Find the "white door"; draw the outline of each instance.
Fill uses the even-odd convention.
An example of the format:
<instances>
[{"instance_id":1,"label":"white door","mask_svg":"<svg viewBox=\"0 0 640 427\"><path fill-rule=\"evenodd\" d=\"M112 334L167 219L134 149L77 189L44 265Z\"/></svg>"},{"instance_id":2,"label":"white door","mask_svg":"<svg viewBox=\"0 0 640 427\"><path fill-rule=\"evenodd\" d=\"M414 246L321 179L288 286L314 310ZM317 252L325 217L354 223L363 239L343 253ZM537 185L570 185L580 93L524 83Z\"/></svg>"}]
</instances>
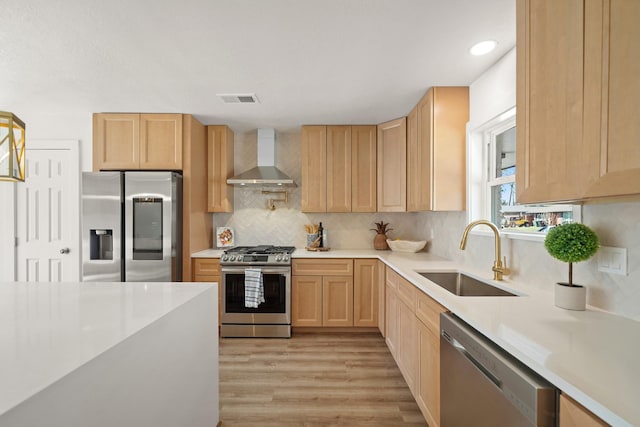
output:
<instances>
[{"instance_id":1,"label":"white door","mask_svg":"<svg viewBox=\"0 0 640 427\"><path fill-rule=\"evenodd\" d=\"M78 141L28 141L26 145L25 164L25 183L17 183L17 281L52 282L80 280L80 248L79 233L80 229L79 196L80 179L78 147Z\"/></svg>"}]
</instances>

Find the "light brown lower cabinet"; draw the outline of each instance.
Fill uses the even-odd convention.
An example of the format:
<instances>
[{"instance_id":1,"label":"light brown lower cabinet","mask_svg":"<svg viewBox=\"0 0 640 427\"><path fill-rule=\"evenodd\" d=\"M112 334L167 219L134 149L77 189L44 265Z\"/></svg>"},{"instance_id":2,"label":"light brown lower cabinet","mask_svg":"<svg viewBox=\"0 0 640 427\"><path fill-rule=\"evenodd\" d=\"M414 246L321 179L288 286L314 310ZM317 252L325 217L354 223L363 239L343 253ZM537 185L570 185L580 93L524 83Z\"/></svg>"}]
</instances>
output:
<instances>
[{"instance_id":1,"label":"light brown lower cabinet","mask_svg":"<svg viewBox=\"0 0 640 427\"><path fill-rule=\"evenodd\" d=\"M411 391L415 395L416 385L416 380L418 376L418 359L419 355L417 325L417 319L415 315L416 298L415 287L387 266L385 275L386 287L386 304L385 308L386 326L386 343Z\"/></svg>"},{"instance_id":2,"label":"light brown lower cabinet","mask_svg":"<svg viewBox=\"0 0 640 427\"><path fill-rule=\"evenodd\" d=\"M374 259L294 259L292 265L292 326L297 327L376 327L378 323L378 299L379 261Z\"/></svg>"},{"instance_id":3,"label":"light brown lower cabinet","mask_svg":"<svg viewBox=\"0 0 640 427\"><path fill-rule=\"evenodd\" d=\"M220 261L216 258L192 258L192 282L214 282L218 283L218 319L220 325L221 315L221 284Z\"/></svg>"},{"instance_id":4,"label":"light brown lower cabinet","mask_svg":"<svg viewBox=\"0 0 640 427\"><path fill-rule=\"evenodd\" d=\"M323 287L322 276L292 276L292 326L307 327L318 327L322 326L322 293Z\"/></svg>"},{"instance_id":5,"label":"light brown lower cabinet","mask_svg":"<svg viewBox=\"0 0 640 427\"><path fill-rule=\"evenodd\" d=\"M353 276L323 276L322 281L322 327L349 327L353 326Z\"/></svg>"},{"instance_id":6,"label":"light brown lower cabinet","mask_svg":"<svg viewBox=\"0 0 640 427\"><path fill-rule=\"evenodd\" d=\"M348 327L353 326L353 276L292 276L292 326L303 327Z\"/></svg>"},{"instance_id":7,"label":"light brown lower cabinet","mask_svg":"<svg viewBox=\"0 0 640 427\"><path fill-rule=\"evenodd\" d=\"M561 394L559 401L559 427L600 427L609 426L609 425L578 403L565 394Z\"/></svg>"},{"instance_id":8,"label":"light brown lower cabinet","mask_svg":"<svg viewBox=\"0 0 640 427\"><path fill-rule=\"evenodd\" d=\"M416 395L418 372L419 347L418 344L418 322L415 314L415 310L407 305L403 300L398 298L398 356L396 360L408 386L414 396Z\"/></svg>"},{"instance_id":9,"label":"light brown lower cabinet","mask_svg":"<svg viewBox=\"0 0 640 427\"><path fill-rule=\"evenodd\" d=\"M385 341L393 357L397 362L398 351L397 353L398 343L398 308L397 285L397 280L399 276L392 270L386 266L385 281L385 330L386 332Z\"/></svg>"},{"instance_id":10,"label":"light brown lower cabinet","mask_svg":"<svg viewBox=\"0 0 640 427\"><path fill-rule=\"evenodd\" d=\"M439 317L446 309L387 266L385 276L385 311L386 343L429 426L436 427L440 425L440 362Z\"/></svg>"},{"instance_id":11,"label":"light brown lower cabinet","mask_svg":"<svg viewBox=\"0 0 640 427\"><path fill-rule=\"evenodd\" d=\"M378 299L378 327L383 337L386 337L385 322L385 301L386 297L385 270L385 264L381 261L377 261L378 265L377 275Z\"/></svg>"},{"instance_id":12,"label":"light brown lower cabinet","mask_svg":"<svg viewBox=\"0 0 640 427\"><path fill-rule=\"evenodd\" d=\"M354 259L354 266L353 308L353 325L357 327L378 327L379 297L378 298L379 288L378 284L379 276L379 261L375 259Z\"/></svg>"}]
</instances>

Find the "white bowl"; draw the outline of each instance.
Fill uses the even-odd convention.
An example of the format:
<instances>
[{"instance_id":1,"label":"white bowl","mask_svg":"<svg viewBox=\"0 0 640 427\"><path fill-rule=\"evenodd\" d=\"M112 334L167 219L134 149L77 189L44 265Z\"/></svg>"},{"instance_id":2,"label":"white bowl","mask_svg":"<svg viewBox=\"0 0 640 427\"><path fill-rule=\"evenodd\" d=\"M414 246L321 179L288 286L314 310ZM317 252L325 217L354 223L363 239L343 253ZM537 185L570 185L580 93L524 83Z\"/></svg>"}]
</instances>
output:
<instances>
[{"instance_id":1,"label":"white bowl","mask_svg":"<svg viewBox=\"0 0 640 427\"><path fill-rule=\"evenodd\" d=\"M392 251L405 252L415 253L423 249L427 242L428 241L417 241L399 240L395 240L387 239L387 242Z\"/></svg>"}]
</instances>

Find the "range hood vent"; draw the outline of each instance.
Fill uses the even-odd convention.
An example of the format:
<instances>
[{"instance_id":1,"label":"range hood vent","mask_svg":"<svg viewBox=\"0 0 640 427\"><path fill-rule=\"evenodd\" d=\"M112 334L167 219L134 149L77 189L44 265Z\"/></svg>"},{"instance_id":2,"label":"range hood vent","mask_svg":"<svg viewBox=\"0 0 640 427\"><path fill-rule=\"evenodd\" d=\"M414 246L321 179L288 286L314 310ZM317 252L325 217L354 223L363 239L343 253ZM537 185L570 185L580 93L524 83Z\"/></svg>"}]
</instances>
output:
<instances>
[{"instance_id":1,"label":"range hood vent","mask_svg":"<svg viewBox=\"0 0 640 427\"><path fill-rule=\"evenodd\" d=\"M293 179L275 167L276 156L275 137L275 130L271 128L265 129L258 129L258 136L257 140L258 152L258 159L257 166L231 178L227 179L227 183L239 186L280 186L297 187Z\"/></svg>"}]
</instances>

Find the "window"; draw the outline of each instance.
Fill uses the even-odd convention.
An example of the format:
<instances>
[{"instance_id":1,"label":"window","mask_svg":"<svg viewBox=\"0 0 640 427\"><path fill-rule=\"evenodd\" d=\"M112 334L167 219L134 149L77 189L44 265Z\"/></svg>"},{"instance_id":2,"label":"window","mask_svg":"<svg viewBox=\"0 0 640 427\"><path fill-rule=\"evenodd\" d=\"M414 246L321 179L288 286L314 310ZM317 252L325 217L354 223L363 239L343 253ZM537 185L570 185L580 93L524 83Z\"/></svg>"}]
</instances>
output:
<instances>
[{"instance_id":1,"label":"window","mask_svg":"<svg viewBox=\"0 0 640 427\"><path fill-rule=\"evenodd\" d=\"M573 205L521 205L517 203L515 175L516 169L516 128L514 108L494 119L470 134L469 143L469 192L470 220L481 219L488 219L504 232L514 236L544 235L551 228L557 225L580 220L580 207Z\"/></svg>"}]
</instances>

